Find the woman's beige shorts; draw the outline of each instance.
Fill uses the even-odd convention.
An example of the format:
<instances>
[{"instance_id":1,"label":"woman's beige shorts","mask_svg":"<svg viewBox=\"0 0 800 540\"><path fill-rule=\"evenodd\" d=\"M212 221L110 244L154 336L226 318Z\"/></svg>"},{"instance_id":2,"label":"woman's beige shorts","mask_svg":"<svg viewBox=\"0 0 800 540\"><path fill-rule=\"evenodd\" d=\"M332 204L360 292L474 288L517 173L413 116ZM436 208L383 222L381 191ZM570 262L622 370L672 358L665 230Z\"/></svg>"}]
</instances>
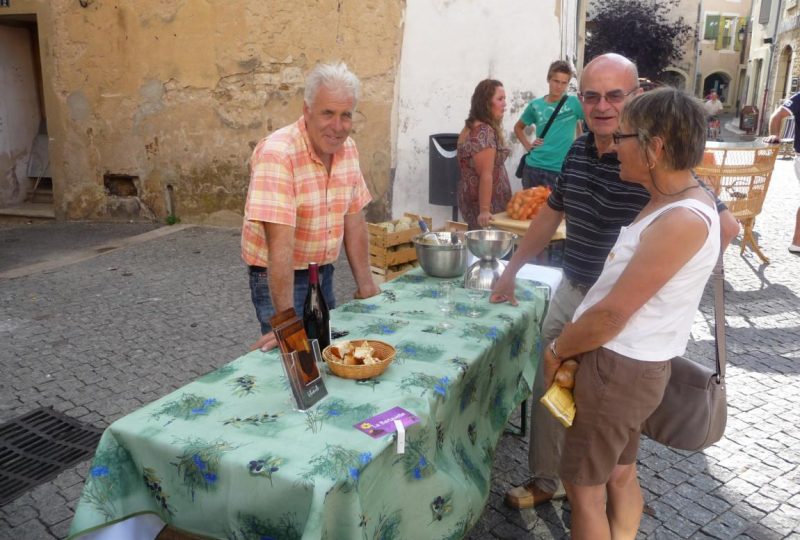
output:
<instances>
[{"instance_id":1,"label":"woman's beige shorts","mask_svg":"<svg viewBox=\"0 0 800 540\"><path fill-rule=\"evenodd\" d=\"M604 348L600 348L578 356L579 367L576 375L574 393L577 410L573 425L567 430L560 469L560 479L579 485L599 485L607 482L615 465L635 463L642 424L660 403L670 375L670 361L651 362L635 360Z\"/></svg>"}]
</instances>

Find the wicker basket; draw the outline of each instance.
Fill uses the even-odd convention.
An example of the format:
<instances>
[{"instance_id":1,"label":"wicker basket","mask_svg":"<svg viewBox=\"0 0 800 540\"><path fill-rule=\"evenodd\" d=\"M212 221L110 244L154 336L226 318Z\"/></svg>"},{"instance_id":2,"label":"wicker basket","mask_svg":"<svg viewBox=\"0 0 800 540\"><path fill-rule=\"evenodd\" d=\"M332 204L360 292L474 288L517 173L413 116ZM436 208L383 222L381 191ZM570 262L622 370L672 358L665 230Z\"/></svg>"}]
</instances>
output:
<instances>
[{"instance_id":1,"label":"wicker basket","mask_svg":"<svg viewBox=\"0 0 800 540\"><path fill-rule=\"evenodd\" d=\"M356 339L350 341L357 343L367 341L373 349L373 357L380 359L377 363L369 365L346 365L336 361L331 351L331 346L326 347L322 352L323 357L332 373L341 378L361 380L375 377L381 374L395 358L396 352L394 347L382 341L376 340L367 340Z\"/></svg>"}]
</instances>

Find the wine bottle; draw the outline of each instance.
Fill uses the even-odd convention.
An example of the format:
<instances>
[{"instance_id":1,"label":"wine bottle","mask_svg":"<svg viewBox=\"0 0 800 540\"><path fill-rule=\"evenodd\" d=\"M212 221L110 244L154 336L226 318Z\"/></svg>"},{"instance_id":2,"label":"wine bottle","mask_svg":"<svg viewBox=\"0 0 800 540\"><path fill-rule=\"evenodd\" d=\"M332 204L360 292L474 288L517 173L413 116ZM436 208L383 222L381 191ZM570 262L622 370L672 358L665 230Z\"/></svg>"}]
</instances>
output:
<instances>
[{"instance_id":1,"label":"wine bottle","mask_svg":"<svg viewBox=\"0 0 800 540\"><path fill-rule=\"evenodd\" d=\"M422 232L422 239L429 243L436 245L439 245L440 243L438 236L430 230L427 224L422 218L417 221Z\"/></svg>"},{"instance_id":2,"label":"wine bottle","mask_svg":"<svg viewBox=\"0 0 800 540\"><path fill-rule=\"evenodd\" d=\"M318 264L313 262L308 264L308 291L304 302L303 317L303 322L306 333L309 340L317 339L321 350L328 346L331 342L329 311L320 285Z\"/></svg>"}]
</instances>

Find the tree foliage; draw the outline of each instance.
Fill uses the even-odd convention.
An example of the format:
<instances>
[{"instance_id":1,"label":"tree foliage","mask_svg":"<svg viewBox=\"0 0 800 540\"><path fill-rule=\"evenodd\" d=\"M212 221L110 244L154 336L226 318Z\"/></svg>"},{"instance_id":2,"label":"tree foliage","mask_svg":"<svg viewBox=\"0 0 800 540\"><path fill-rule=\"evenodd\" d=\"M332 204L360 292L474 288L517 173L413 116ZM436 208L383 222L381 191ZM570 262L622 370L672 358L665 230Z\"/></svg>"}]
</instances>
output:
<instances>
[{"instance_id":1,"label":"tree foliage","mask_svg":"<svg viewBox=\"0 0 800 540\"><path fill-rule=\"evenodd\" d=\"M587 32L585 52L586 62L599 55L611 52L619 53L631 59L637 64L640 76L658 80L665 69L680 62L684 54L684 46L694 35L692 26L686 23L683 17L673 18L670 14L678 5L681 0L593 0L591 10L595 15L586 23L591 30Z\"/></svg>"}]
</instances>

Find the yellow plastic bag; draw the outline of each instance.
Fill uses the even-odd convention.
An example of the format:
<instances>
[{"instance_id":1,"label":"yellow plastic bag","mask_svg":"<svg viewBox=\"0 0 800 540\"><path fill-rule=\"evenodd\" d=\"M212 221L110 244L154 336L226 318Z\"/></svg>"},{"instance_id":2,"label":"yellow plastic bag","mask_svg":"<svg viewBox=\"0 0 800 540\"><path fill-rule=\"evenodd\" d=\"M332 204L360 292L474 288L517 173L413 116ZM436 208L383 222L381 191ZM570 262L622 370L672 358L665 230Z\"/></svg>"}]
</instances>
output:
<instances>
[{"instance_id":1,"label":"yellow plastic bag","mask_svg":"<svg viewBox=\"0 0 800 540\"><path fill-rule=\"evenodd\" d=\"M572 425L576 411L575 401L571 390L562 387L554 382L539 401L567 428Z\"/></svg>"}]
</instances>

